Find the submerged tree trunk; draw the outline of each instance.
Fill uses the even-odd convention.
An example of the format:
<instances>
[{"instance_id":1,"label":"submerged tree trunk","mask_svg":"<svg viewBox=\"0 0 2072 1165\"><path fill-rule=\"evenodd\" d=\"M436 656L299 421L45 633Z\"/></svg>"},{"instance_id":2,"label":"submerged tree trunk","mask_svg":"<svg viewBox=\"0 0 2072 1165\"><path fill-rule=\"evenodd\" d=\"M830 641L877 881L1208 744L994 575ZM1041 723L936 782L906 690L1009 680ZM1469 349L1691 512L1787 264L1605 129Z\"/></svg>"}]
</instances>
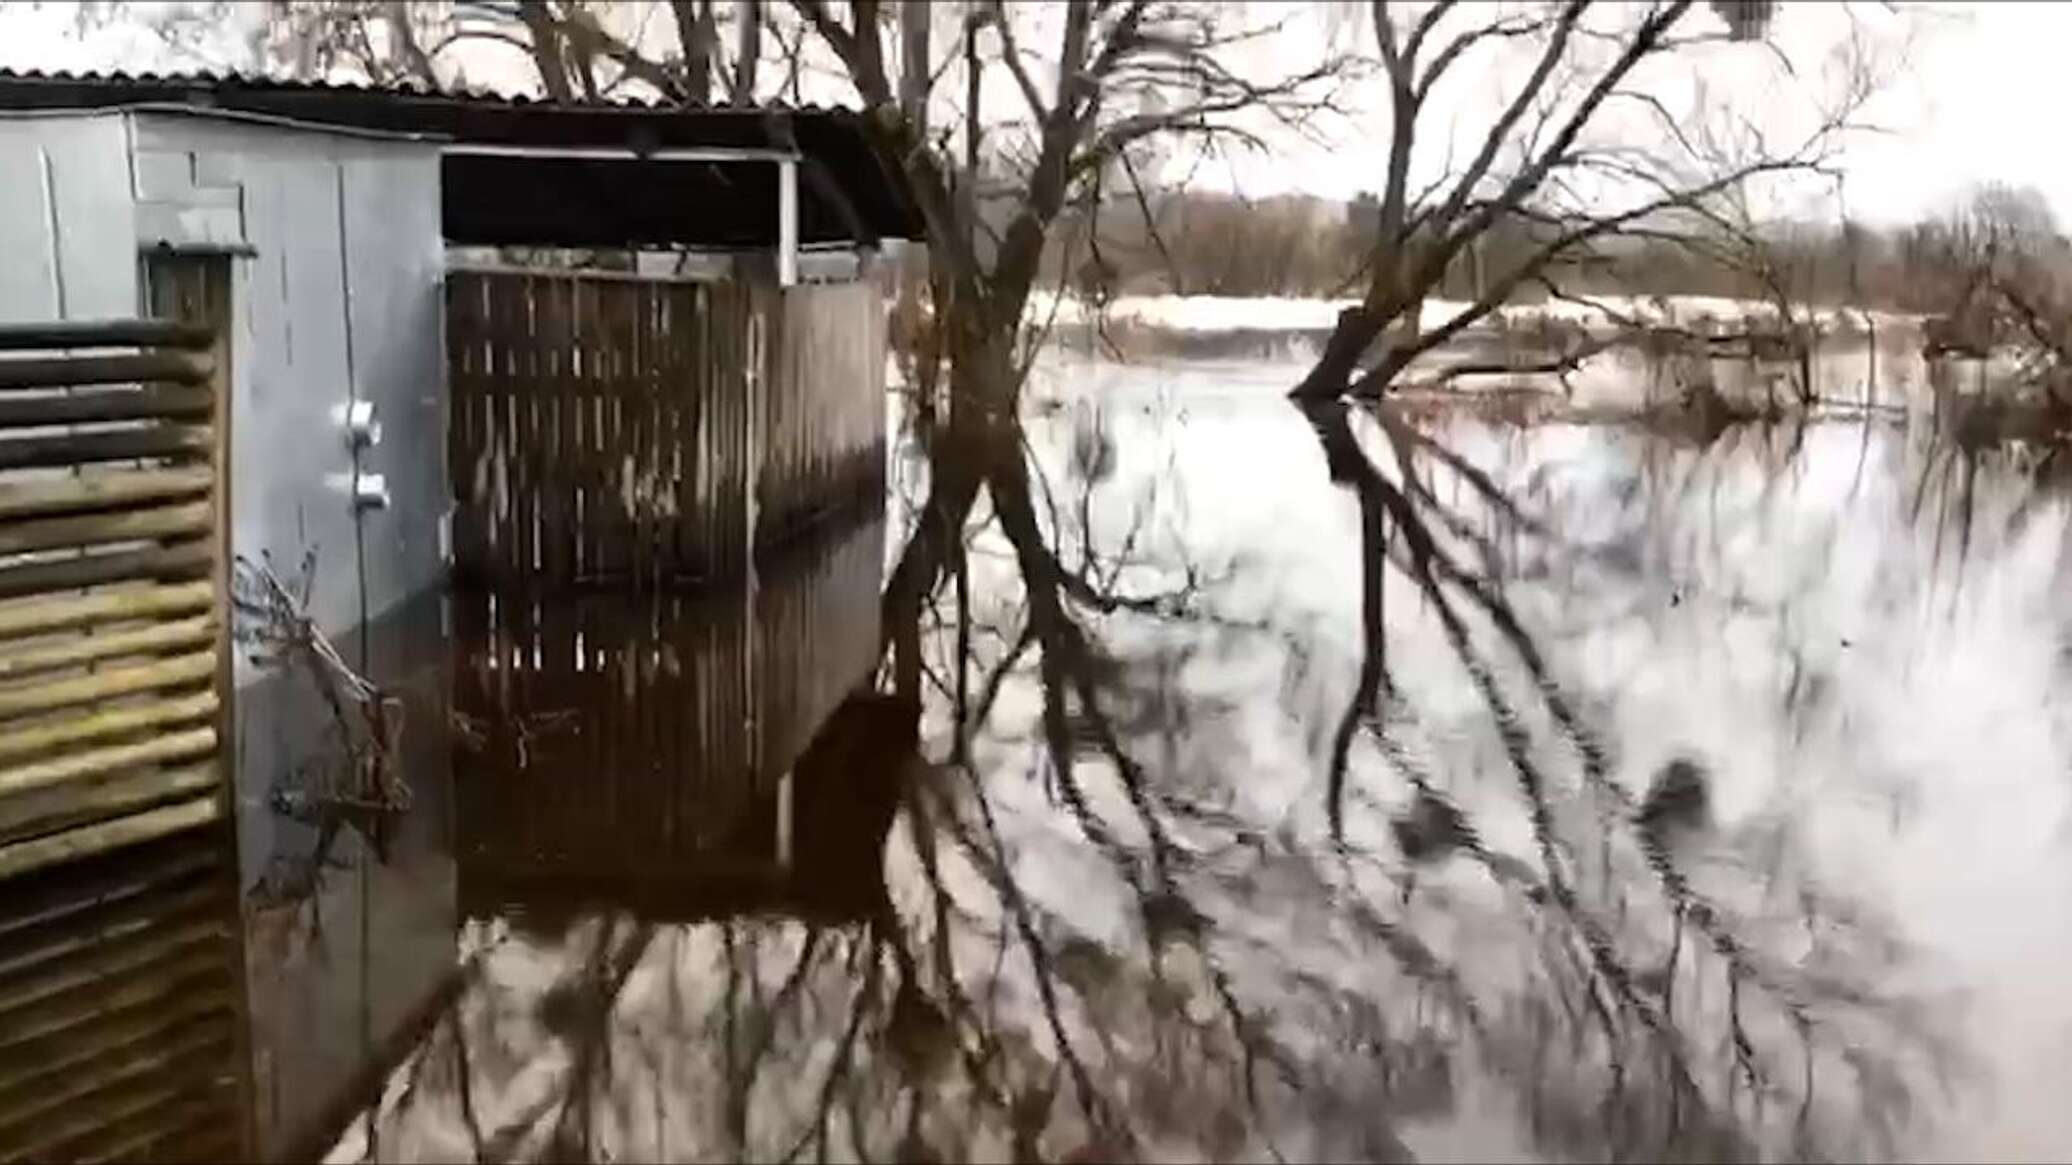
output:
<instances>
[{"instance_id":1,"label":"submerged tree trunk","mask_svg":"<svg viewBox=\"0 0 2072 1165\"><path fill-rule=\"evenodd\" d=\"M1346 395L1360 360L1380 334L1380 326L1371 313L1360 307L1346 307L1339 312L1336 324L1313 368L1291 393L1291 397L1300 400L1327 400Z\"/></svg>"},{"instance_id":2,"label":"submerged tree trunk","mask_svg":"<svg viewBox=\"0 0 2072 1165\"><path fill-rule=\"evenodd\" d=\"M1290 392L1290 397L1299 401L1327 400L1351 394L1380 395L1420 348L1422 300L1388 317L1364 305L1342 308L1333 330L1310 373ZM1379 340L1383 345L1379 361L1362 376L1362 362Z\"/></svg>"}]
</instances>

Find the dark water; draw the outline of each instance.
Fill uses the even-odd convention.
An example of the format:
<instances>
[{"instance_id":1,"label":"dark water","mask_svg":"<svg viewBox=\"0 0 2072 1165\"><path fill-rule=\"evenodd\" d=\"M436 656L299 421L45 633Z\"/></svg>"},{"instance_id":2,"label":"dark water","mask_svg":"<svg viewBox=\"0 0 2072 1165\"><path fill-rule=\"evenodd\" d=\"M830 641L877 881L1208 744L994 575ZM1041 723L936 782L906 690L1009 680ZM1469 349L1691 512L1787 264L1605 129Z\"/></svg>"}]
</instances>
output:
<instances>
[{"instance_id":1,"label":"dark water","mask_svg":"<svg viewBox=\"0 0 2072 1165\"><path fill-rule=\"evenodd\" d=\"M984 499L971 516L967 585L945 584L921 612L921 715L874 672L879 565L900 548L925 480L917 450L896 451L887 529L866 525L738 602L467 607L457 616L455 830L461 985L334 1153L338 1159L912 1159L2060 1157L2071 1149L2072 903L2072 556L2063 458L2014 447L1959 455L1898 424L1734 428L1710 442L1613 425L1514 428L1459 415L1298 414L1277 396L1287 369L1222 363L1131 369L1089 363L1046 370L1025 417L1048 590L1023 585L1032 550L1003 536Z\"/></svg>"}]
</instances>

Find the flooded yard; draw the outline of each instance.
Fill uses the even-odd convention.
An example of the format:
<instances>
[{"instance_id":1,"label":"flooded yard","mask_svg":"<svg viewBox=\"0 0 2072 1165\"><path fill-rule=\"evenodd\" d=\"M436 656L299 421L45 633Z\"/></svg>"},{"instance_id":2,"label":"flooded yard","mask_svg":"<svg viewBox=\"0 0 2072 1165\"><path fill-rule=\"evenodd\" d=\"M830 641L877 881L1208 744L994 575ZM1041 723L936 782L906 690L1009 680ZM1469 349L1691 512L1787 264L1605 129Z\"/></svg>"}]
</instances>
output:
<instances>
[{"instance_id":1,"label":"flooded yard","mask_svg":"<svg viewBox=\"0 0 2072 1165\"><path fill-rule=\"evenodd\" d=\"M906 542L930 471L901 405L886 514L770 567L743 596L550 603L452 596L451 797L421 787L418 804L451 806L450 844L419 853L426 875L389 874L371 847L352 860L383 889L360 908L359 955L379 967L383 916L414 891L417 930L451 919L455 974L331 1159L1437 1159L2057 1158L2072 1148L2072 993L2059 970L2072 955L2072 479L2064 453L2014 444L1961 452L1892 419L1818 419L1696 436L1615 423L1517 425L1462 409L1289 405L1290 364L1225 360L1126 365L1060 356L1038 369L1023 417L1037 540L979 500L952 575L905 628L880 606L879 582ZM906 692L877 645L916 632L918 687Z\"/></svg>"}]
</instances>

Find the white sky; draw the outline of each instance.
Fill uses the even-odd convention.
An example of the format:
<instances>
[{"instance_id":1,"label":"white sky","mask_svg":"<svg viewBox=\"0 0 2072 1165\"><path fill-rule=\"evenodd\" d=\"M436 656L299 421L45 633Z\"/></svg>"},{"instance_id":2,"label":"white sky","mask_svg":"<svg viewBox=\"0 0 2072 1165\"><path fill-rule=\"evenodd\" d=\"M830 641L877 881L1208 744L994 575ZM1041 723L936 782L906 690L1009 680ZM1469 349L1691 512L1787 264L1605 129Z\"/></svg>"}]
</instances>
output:
<instances>
[{"instance_id":1,"label":"white sky","mask_svg":"<svg viewBox=\"0 0 2072 1165\"><path fill-rule=\"evenodd\" d=\"M2044 192L2063 222L2072 222L2072 150L2064 149L2060 107L2067 46L2072 46L2072 4L1984 3L1901 5L1901 17L1889 20L1876 5L1858 5L1892 42L1909 39L1908 64L1882 94L1871 114L1892 132L1854 140L1844 160L1851 213L1882 220L1904 219L1937 209L1973 183L1988 179L2035 186ZM0 67L35 69L175 69L199 63L171 53L149 32L116 20L82 33L71 4L0 4ZM1328 148L1295 148L1267 162L1243 162L1233 178L1249 191L1303 190L1339 198L1379 185L1386 145L1379 135L1348 134ZM1783 3L1772 36L1790 52L1830 36L1840 11L1829 4ZM1471 83L1476 92L1506 79L1476 76ZM477 81L506 81L477 69Z\"/></svg>"}]
</instances>

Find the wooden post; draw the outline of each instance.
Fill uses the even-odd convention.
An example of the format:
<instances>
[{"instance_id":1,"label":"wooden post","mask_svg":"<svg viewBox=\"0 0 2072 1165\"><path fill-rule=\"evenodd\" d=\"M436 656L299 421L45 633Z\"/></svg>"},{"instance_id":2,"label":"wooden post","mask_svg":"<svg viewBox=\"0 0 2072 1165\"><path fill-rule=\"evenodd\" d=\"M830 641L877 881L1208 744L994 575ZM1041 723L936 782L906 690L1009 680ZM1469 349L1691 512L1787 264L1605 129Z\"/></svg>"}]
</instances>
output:
<instances>
[{"instance_id":1,"label":"wooden post","mask_svg":"<svg viewBox=\"0 0 2072 1165\"><path fill-rule=\"evenodd\" d=\"M788 158L778 161L778 245L777 266L779 287L789 288L797 282L797 270L799 241L797 191L797 160Z\"/></svg>"}]
</instances>

